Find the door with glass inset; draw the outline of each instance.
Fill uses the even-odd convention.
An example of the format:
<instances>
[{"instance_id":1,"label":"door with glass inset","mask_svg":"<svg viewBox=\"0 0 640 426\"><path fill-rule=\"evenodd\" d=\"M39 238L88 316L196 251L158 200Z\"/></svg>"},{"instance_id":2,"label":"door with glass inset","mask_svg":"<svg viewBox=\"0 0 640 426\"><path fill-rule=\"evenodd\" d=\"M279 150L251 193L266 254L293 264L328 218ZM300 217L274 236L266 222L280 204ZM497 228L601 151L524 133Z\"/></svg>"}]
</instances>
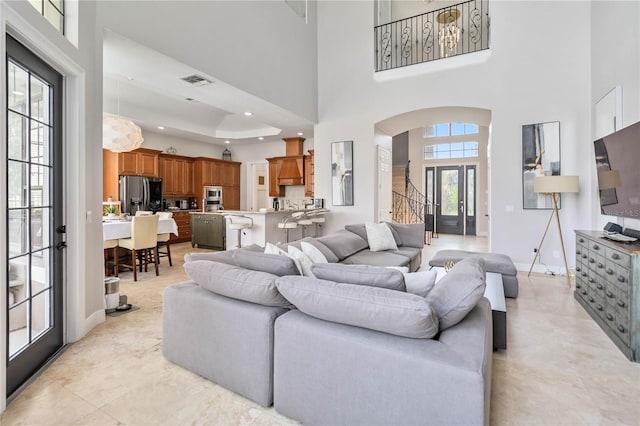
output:
<instances>
[{"instance_id":1,"label":"door with glass inset","mask_svg":"<svg viewBox=\"0 0 640 426\"><path fill-rule=\"evenodd\" d=\"M464 166L444 166L442 167L437 167L436 202L436 227L438 233L463 235L464 231Z\"/></svg>"},{"instance_id":2,"label":"door with glass inset","mask_svg":"<svg viewBox=\"0 0 640 426\"><path fill-rule=\"evenodd\" d=\"M8 314L5 331L8 337L7 366L7 395L11 395L46 363L63 345L63 264L64 232L62 202L62 76L14 39L7 36L6 80L7 94L5 114L7 124L5 168L7 176L7 234L4 239L7 249L7 291Z\"/></svg>"}]
</instances>

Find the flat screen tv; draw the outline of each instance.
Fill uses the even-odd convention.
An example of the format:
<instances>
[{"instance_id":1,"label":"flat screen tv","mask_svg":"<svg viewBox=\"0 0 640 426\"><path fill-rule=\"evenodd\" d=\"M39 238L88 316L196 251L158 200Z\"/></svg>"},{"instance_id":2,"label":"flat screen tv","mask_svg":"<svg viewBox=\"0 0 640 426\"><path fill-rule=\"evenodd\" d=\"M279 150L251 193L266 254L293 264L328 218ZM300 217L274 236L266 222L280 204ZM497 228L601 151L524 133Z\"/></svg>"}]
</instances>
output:
<instances>
[{"instance_id":1,"label":"flat screen tv","mask_svg":"<svg viewBox=\"0 0 640 426\"><path fill-rule=\"evenodd\" d=\"M640 121L593 142L594 143L600 203L602 213L608 215L640 219Z\"/></svg>"}]
</instances>

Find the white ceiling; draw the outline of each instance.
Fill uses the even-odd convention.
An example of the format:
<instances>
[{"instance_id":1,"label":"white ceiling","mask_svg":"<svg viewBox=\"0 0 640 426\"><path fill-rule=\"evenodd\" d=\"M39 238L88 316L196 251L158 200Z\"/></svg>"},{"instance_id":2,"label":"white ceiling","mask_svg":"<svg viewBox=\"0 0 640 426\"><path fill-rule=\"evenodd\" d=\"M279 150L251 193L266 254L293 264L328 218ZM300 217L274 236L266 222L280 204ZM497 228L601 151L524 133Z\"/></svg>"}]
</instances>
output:
<instances>
[{"instance_id":1,"label":"white ceiling","mask_svg":"<svg viewBox=\"0 0 640 426\"><path fill-rule=\"evenodd\" d=\"M231 86L206 73L193 69L171 58L110 31L105 31L103 49L103 111L129 118L145 130L164 133L182 138L215 144L224 145L224 140L232 140L234 144L260 143L259 137L264 137L264 141L268 142L294 136L301 131L305 138L313 138L313 123L266 101ZM208 85L197 87L180 79L195 74L211 81ZM251 112L252 116L246 116L244 112ZM164 126L165 130L159 130L157 126Z\"/></svg>"}]
</instances>

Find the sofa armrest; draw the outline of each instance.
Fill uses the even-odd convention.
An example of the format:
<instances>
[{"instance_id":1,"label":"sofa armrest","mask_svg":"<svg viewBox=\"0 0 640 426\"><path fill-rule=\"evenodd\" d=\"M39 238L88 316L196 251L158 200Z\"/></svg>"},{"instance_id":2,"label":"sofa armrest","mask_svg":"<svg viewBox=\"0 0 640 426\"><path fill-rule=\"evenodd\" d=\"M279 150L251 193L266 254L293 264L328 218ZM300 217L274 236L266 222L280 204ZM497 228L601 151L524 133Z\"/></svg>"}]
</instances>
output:
<instances>
[{"instance_id":1,"label":"sofa armrest","mask_svg":"<svg viewBox=\"0 0 640 426\"><path fill-rule=\"evenodd\" d=\"M398 234L402 241L402 246L405 246L419 248L424 248L425 232L425 228L424 224L420 223L416 224L401 224L397 223L387 222Z\"/></svg>"}]
</instances>

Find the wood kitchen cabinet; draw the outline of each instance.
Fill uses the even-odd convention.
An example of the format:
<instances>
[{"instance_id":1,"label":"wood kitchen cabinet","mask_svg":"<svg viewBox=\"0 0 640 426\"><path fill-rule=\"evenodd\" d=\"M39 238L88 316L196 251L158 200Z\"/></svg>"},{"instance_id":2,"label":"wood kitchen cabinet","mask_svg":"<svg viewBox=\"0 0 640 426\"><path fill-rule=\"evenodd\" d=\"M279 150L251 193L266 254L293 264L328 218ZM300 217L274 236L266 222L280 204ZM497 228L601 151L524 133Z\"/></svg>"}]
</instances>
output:
<instances>
[{"instance_id":1,"label":"wood kitchen cabinet","mask_svg":"<svg viewBox=\"0 0 640 426\"><path fill-rule=\"evenodd\" d=\"M193 175L194 163L192 159L188 157L169 155L162 154L159 159L160 167L160 175L163 179L163 197L190 197L195 196L193 181Z\"/></svg>"},{"instance_id":2,"label":"wood kitchen cabinet","mask_svg":"<svg viewBox=\"0 0 640 426\"><path fill-rule=\"evenodd\" d=\"M222 192L223 198L223 205L226 210L240 210L240 190L239 186L223 186L223 194Z\"/></svg>"},{"instance_id":3,"label":"wood kitchen cabinet","mask_svg":"<svg viewBox=\"0 0 640 426\"><path fill-rule=\"evenodd\" d=\"M130 152L116 153L103 149L103 199L107 199L110 195L114 200L118 200L118 180L120 175L128 175L154 177L159 177L159 153L162 151L142 148Z\"/></svg>"},{"instance_id":4,"label":"wood kitchen cabinet","mask_svg":"<svg viewBox=\"0 0 640 426\"><path fill-rule=\"evenodd\" d=\"M204 186L223 186L223 205L225 209L236 210L240 208L240 163L203 157L199 157L194 160L194 182L195 192L198 197L202 196L201 192Z\"/></svg>"},{"instance_id":5,"label":"wood kitchen cabinet","mask_svg":"<svg viewBox=\"0 0 640 426\"><path fill-rule=\"evenodd\" d=\"M283 197L285 194L285 190L284 186L279 185L278 177L280 170L281 162L277 159L267 159L269 164L269 197Z\"/></svg>"},{"instance_id":6,"label":"wood kitchen cabinet","mask_svg":"<svg viewBox=\"0 0 640 426\"><path fill-rule=\"evenodd\" d=\"M314 197L314 150L308 150L309 155L304 157L304 171L305 197Z\"/></svg>"},{"instance_id":7,"label":"wood kitchen cabinet","mask_svg":"<svg viewBox=\"0 0 640 426\"><path fill-rule=\"evenodd\" d=\"M179 235L170 234L170 242L175 243L191 241L191 213L183 211L179 211L177 212L173 212L172 218L173 218L177 225Z\"/></svg>"}]
</instances>

